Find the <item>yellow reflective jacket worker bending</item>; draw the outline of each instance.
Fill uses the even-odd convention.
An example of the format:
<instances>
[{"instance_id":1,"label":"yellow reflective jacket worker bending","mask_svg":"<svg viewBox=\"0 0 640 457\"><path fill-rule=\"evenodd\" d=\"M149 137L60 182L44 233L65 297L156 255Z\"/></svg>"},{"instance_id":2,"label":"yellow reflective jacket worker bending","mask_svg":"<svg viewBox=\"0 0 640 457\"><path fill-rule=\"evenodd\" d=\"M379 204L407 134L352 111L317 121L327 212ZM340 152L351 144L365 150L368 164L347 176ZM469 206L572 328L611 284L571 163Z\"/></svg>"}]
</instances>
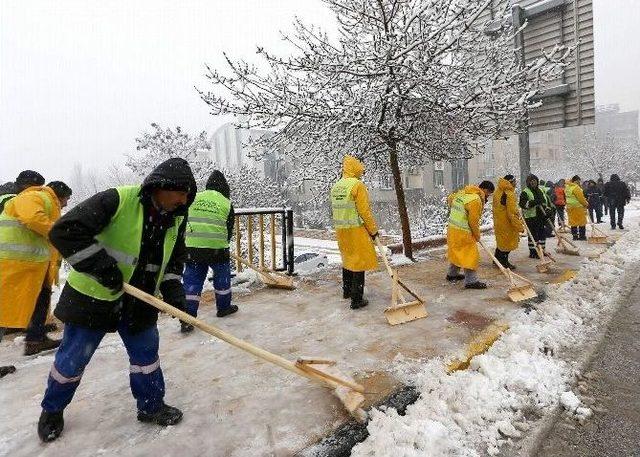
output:
<instances>
[{"instance_id":1,"label":"yellow reflective jacket worker bending","mask_svg":"<svg viewBox=\"0 0 640 457\"><path fill-rule=\"evenodd\" d=\"M450 213L447 235L448 261L458 267L471 270L477 270L479 265L479 251L476 243L480 240L480 222L484 204L485 193L478 186L470 185L463 189L448 196L448 201Z\"/></svg>"}]
</instances>

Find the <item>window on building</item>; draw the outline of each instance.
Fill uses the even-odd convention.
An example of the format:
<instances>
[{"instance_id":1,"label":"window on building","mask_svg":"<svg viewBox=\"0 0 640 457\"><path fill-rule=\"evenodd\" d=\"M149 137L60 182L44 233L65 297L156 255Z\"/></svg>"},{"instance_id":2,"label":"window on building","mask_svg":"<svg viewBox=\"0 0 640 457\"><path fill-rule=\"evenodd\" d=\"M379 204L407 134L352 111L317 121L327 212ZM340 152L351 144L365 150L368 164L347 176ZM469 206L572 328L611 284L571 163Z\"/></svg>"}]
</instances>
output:
<instances>
[{"instance_id":1,"label":"window on building","mask_svg":"<svg viewBox=\"0 0 640 457\"><path fill-rule=\"evenodd\" d=\"M434 170L434 176L433 183L434 181L434 186L438 187L439 186L444 186L444 171L442 170L436 170L438 169Z\"/></svg>"}]
</instances>

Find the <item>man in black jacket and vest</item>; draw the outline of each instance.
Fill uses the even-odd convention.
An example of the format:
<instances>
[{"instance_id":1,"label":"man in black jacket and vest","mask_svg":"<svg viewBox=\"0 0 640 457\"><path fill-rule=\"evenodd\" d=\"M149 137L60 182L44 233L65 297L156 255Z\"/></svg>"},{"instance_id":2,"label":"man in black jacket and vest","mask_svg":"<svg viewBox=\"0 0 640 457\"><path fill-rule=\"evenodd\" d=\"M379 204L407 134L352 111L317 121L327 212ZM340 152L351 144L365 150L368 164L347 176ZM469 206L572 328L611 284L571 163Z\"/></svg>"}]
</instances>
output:
<instances>
[{"instance_id":1,"label":"man in black jacket and vest","mask_svg":"<svg viewBox=\"0 0 640 457\"><path fill-rule=\"evenodd\" d=\"M184 311L186 303L181 277L185 258L184 241L187 211L195 196L196 184L188 162L174 157L157 166L140 186L125 186L100 192L76 206L56 223L50 233L50 241L72 267L54 314L65 323L63 338L50 372L38 427L38 435L44 442L56 440L64 428L63 410L71 401L87 365L105 333L118 331L130 360L130 386L137 403L138 420L166 426L178 423L182 418L181 410L164 404L164 381L158 355L159 337L157 326L158 310L122 292L123 281L151 294L161 292L164 301Z\"/></svg>"}]
</instances>

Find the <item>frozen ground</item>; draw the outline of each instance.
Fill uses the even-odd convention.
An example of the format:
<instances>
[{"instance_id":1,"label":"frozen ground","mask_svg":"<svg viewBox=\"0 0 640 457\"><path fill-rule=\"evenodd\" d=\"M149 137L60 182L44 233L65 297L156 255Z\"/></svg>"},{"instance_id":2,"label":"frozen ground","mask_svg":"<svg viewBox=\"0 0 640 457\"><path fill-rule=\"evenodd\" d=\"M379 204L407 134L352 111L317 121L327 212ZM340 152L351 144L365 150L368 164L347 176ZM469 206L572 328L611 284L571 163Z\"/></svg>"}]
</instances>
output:
<instances>
[{"instance_id":1,"label":"frozen ground","mask_svg":"<svg viewBox=\"0 0 640 457\"><path fill-rule=\"evenodd\" d=\"M556 404L569 379L570 364L561 359L567 347L582 344L582 330L591 328L611 309L620 274L628 257L637 249L638 231L632 232L610 253L600 255L607 247L581 243L584 257L558 256L559 266L554 274L538 274L523 245L513 257L522 272L548 291L551 305L525 315L522 306L509 302L504 295L505 281L483 256L481 275L492 285L487 291L470 292L445 281L444 248L422 253L420 263L399 267L401 277L428 301L429 318L393 327L388 326L381 311L388 305L390 290L388 278L382 269L367 276L367 292L371 305L359 311L350 311L347 301L341 299L338 268L321 272L317 278L299 278L296 292L263 289L235 297L241 311L229 318L217 319L212 304L202 305L200 317L238 336L291 359L311 355L336 359L341 370L355 375L373 393L368 402L375 403L402 381L414 382L426 392L403 419L391 412L376 412L370 426L371 438L355 449L355 455L456 455L457 442L465 443L470 456L497 447L505 436L518 434L531 399L526 387L539 394L532 406ZM0 455L16 456L171 455L259 456L292 454L310 445L347 418L336 399L324 388L258 360L200 332L185 337L179 334L177 321L164 317L160 318L161 360L167 384L167 402L182 408L186 416L179 426L162 429L135 421L135 406L128 388L128 361L123 347L116 335L106 337L85 373L76 397L65 413L66 429L60 440L46 446L39 443L35 430L41 398L53 355L27 359L21 356L22 345L9 339L0 343L0 364L14 363L19 371L0 380ZM468 339L495 319L509 321L513 330L488 353L475 361L470 371L447 377L442 376L442 360L461 351ZM583 268L572 286L544 285L567 268ZM559 355L556 366L534 356L541 340ZM526 368L514 381L507 378L516 365ZM552 324L558 319L568 325L558 330ZM628 223L637 228L637 210ZM538 384L548 379L549 392ZM496 391L498 395L483 395L484 391ZM602 314L593 304L602 303Z\"/></svg>"}]
</instances>

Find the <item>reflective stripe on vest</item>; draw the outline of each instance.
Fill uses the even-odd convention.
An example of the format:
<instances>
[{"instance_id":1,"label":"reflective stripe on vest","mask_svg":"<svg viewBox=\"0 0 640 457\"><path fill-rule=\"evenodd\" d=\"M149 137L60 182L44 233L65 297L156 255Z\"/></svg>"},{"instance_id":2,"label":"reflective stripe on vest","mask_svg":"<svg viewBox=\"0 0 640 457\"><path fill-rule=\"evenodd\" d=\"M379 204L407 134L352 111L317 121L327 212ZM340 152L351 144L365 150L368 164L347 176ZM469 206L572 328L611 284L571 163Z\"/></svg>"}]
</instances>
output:
<instances>
[{"instance_id":1,"label":"reflective stripe on vest","mask_svg":"<svg viewBox=\"0 0 640 457\"><path fill-rule=\"evenodd\" d=\"M342 178L331 188L331 200L333 223L335 229L340 229L358 227L364 225L362 219L358 214L355 201L351 193L354 186L360 181L356 178Z\"/></svg>"},{"instance_id":2,"label":"reflective stripe on vest","mask_svg":"<svg viewBox=\"0 0 640 457\"><path fill-rule=\"evenodd\" d=\"M140 186L124 186L116 188L119 195L119 204L116 212L107 226L95 237L98 245L104 248L110 256L114 257L123 276L124 282L128 282L131 278L137 265L142 241L144 209L139 198ZM112 301L122 295L122 291L114 293L100 284L90 275L78 272L73 267L68 277L67 283L82 294L101 300ZM176 242L179 227L184 218L180 216L175 218L174 225L168 229L164 237L162 262L159 266L150 264L145 266L146 271L157 271L155 294L157 292L167 264ZM92 245L88 248L73 255L84 254L75 259L76 263L80 260L89 256L96 248Z\"/></svg>"},{"instance_id":3,"label":"reflective stripe on vest","mask_svg":"<svg viewBox=\"0 0 640 457\"><path fill-rule=\"evenodd\" d=\"M565 187L565 194L566 206L569 208L582 207L582 205L574 193L577 186L571 185Z\"/></svg>"},{"instance_id":4,"label":"reflective stripe on vest","mask_svg":"<svg viewBox=\"0 0 640 457\"><path fill-rule=\"evenodd\" d=\"M481 198L476 194L468 194L461 191L454 196L449 217L449 225L456 228L470 233L471 231L468 220L468 215L464 205Z\"/></svg>"},{"instance_id":5,"label":"reflective stripe on vest","mask_svg":"<svg viewBox=\"0 0 640 457\"><path fill-rule=\"evenodd\" d=\"M34 262L45 262L49 260L50 256L50 250L47 238L30 229L22 223L16 218L8 215L4 210L0 216L0 259L5 259L29 261ZM49 218L52 216L53 204L51 197L46 191L38 190L34 190L26 193L36 193L42 200L45 212Z\"/></svg>"},{"instance_id":6,"label":"reflective stripe on vest","mask_svg":"<svg viewBox=\"0 0 640 457\"><path fill-rule=\"evenodd\" d=\"M229 247L228 238L227 220L230 212L231 206L230 200L220 193L214 190L206 190L196 194L194 201L190 207L185 238L186 247L197 248L223 249Z\"/></svg>"}]
</instances>

